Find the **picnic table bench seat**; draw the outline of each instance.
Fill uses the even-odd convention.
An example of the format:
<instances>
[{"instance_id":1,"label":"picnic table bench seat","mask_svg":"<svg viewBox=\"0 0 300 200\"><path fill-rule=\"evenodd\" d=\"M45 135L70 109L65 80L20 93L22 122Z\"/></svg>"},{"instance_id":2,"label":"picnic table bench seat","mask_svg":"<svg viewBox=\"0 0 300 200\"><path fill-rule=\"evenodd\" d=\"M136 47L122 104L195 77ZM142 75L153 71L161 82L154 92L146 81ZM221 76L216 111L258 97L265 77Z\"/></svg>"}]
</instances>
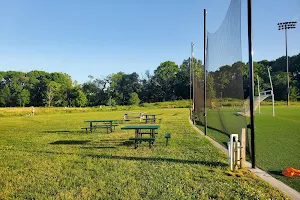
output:
<instances>
[{"instance_id":1,"label":"picnic table bench seat","mask_svg":"<svg viewBox=\"0 0 300 200\"><path fill-rule=\"evenodd\" d=\"M107 134L108 132L108 131L111 127L108 125L94 125L93 124L92 129L101 128L106 128L107 130ZM87 134L89 129L90 131L91 127L82 127L81 129L87 130L86 131Z\"/></svg>"},{"instance_id":2,"label":"picnic table bench seat","mask_svg":"<svg viewBox=\"0 0 300 200\"><path fill-rule=\"evenodd\" d=\"M114 123L111 125L114 129L115 131L115 127L120 125L118 123ZM104 123L105 125L109 125L109 123Z\"/></svg>"},{"instance_id":3,"label":"picnic table bench seat","mask_svg":"<svg viewBox=\"0 0 300 200\"><path fill-rule=\"evenodd\" d=\"M80 129L85 129L86 131L86 133L88 133L88 129L90 129L90 127L83 127Z\"/></svg>"},{"instance_id":4,"label":"picnic table bench seat","mask_svg":"<svg viewBox=\"0 0 300 200\"><path fill-rule=\"evenodd\" d=\"M135 142L135 150L138 146L138 142L143 142L141 141L148 142L149 142L149 148L151 148L152 147L155 140L155 138L129 138L129 140L134 140Z\"/></svg>"},{"instance_id":5,"label":"picnic table bench seat","mask_svg":"<svg viewBox=\"0 0 300 200\"><path fill-rule=\"evenodd\" d=\"M151 135L151 133L149 132L141 132L138 134L141 134L141 136L145 134ZM155 133L155 135L159 133L155 132L154 135Z\"/></svg>"}]
</instances>

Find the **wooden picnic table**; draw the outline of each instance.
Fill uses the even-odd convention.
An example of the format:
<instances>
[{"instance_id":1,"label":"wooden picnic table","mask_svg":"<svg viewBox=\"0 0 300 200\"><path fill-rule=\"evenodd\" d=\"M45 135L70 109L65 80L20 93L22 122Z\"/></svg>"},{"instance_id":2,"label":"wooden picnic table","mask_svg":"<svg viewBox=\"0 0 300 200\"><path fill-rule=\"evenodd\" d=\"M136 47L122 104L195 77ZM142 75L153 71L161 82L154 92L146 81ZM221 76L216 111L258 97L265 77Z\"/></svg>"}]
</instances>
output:
<instances>
[{"instance_id":1,"label":"wooden picnic table","mask_svg":"<svg viewBox=\"0 0 300 200\"><path fill-rule=\"evenodd\" d=\"M135 130L135 138L129 138L130 140L134 140L135 142L135 148L137 148L138 144L138 142L146 141L149 142L149 147L151 148L155 140L155 134L158 134L154 131L160 128L160 126L158 125L143 125L141 126L127 126L120 128L123 130ZM142 138L143 133L144 134L148 134L151 136L148 138ZM143 131L147 131L148 129L148 132L145 132Z\"/></svg>"},{"instance_id":2,"label":"wooden picnic table","mask_svg":"<svg viewBox=\"0 0 300 200\"><path fill-rule=\"evenodd\" d=\"M144 114L145 118L144 119L146 124L149 122L147 121L154 123L156 122L156 114Z\"/></svg>"},{"instance_id":3,"label":"wooden picnic table","mask_svg":"<svg viewBox=\"0 0 300 200\"><path fill-rule=\"evenodd\" d=\"M93 129L100 128L102 127L107 128L107 132L108 134L108 130L109 128L111 133L112 132L113 122L117 122L117 120L87 120L83 121L86 122L90 123L89 129L90 127L90 131L91 133ZM102 125L103 126L98 126L98 127L94 125L93 127L93 123L107 123Z\"/></svg>"}]
</instances>

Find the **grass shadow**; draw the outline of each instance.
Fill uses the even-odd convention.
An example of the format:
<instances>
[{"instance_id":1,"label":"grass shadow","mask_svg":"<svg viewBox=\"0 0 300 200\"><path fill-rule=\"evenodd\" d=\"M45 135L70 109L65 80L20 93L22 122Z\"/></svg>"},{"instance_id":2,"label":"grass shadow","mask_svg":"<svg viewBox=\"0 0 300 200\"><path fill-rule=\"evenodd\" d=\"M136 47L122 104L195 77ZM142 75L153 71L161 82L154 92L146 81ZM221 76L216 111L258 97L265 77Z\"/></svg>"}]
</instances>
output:
<instances>
[{"instance_id":1,"label":"grass shadow","mask_svg":"<svg viewBox=\"0 0 300 200\"><path fill-rule=\"evenodd\" d=\"M102 146L113 145L114 147L119 146L132 146L134 143L134 141L122 140L102 140L96 143L96 145Z\"/></svg>"},{"instance_id":2,"label":"grass shadow","mask_svg":"<svg viewBox=\"0 0 300 200\"><path fill-rule=\"evenodd\" d=\"M47 130L45 131L41 131L44 133L78 133L83 131L78 130L74 131L66 130Z\"/></svg>"},{"instance_id":3,"label":"grass shadow","mask_svg":"<svg viewBox=\"0 0 300 200\"><path fill-rule=\"evenodd\" d=\"M134 143L134 141L124 141L120 143L119 146L132 146Z\"/></svg>"},{"instance_id":4,"label":"grass shadow","mask_svg":"<svg viewBox=\"0 0 300 200\"><path fill-rule=\"evenodd\" d=\"M217 162L206 161L196 160L185 160L169 158L164 158L146 157L140 157L122 156L115 156L101 155L97 155L89 154L85 156L87 156L95 158L99 158L121 160L141 161L154 162L170 162L174 163L191 164L198 164L213 167L227 167L228 165L227 163Z\"/></svg>"},{"instance_id":5,"label":"grass shadow","mask_svg":"<svg viewBox=\"0 0 300 200\"><path fill-rule=\"evenodd\" d=\"M91 146L89 147L81 147L79 148L86 149L108 149L117 148L114 146Z\"/></svg>"},{"instance_id":6,"label":"grass shadow","mask_svg":"<svg viewBox=\"0 0 300 200\"><path fill-rule=\"evenodd\" d=\"M101 143L102 142L122 142L125 140L119 139L102 139L98 141Z\"/></svg>"},{"instance_id":7,"label":"grass shadow","mask_svg":"<svg viewBox=\"0 0 300 200\"><path fill-rule=\"evenodd\" d=\"M151 157L144 157L124 156L119 156L105 155L85 154L68 153L64 152L44 151L33 151L36 153L42 153L64 155L76 155L84 157L88 157L100 159L105 159L120 160L137 161L156 162L164 162L173 163L192 164L196 164L203 165L211 167L228 167L228 163L218 162L209 161L197 160L185 160L173 158ZM33 152L24 150L22 152L26 151L27 152Z\"/></svg>"},{"instance_id":8,"label":"grass shadow","mask_svg":"<svg viewBox=\"0 0 300 200\"><path fill-rule=\"evenodd\" d=\"M227 147L228 149L228 147L227 144L228 146L227 142L223 142L223 146Z\"/></svg>"},{"instance_id":9,"label":"grass shadow","mask_svg":"<svg viewBox=\"0 0 300 200\"><path fill-rule=\"evenodd\" d=\"M282 175L282 171L267 171L268 173L272 175L283 176L285 175Z\"/></svg>"},{"instance_id":10,"label":"grass shadow","mask_svg":"<svg viewBox=\"0 0 300 200\"><path fill-rule=\"evenodd\" d=\"M56 141L48 144L57 145L79 145L86 144L92 140L58 140L60 141Z\"/></svg>"}]
</instances>

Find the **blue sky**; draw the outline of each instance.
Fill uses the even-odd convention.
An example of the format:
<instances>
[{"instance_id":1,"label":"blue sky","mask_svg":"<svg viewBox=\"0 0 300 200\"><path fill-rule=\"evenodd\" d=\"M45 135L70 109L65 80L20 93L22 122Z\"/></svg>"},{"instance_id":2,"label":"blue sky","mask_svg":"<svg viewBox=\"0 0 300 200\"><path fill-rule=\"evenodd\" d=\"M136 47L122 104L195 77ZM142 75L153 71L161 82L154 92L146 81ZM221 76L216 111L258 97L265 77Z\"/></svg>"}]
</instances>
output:
<instances>
[{"instance_id":1,"label":"blue sky","mask_svg":"<svg viewBox=\"0 0 300 200\"><path fill-rule=\"evenodd\" d=\"M207 8L207 27L210 32L215 32L222 22L230 2L229 0L99 0L8 0L0 0L0 71L14 70L27 72L33 70L55 71L68 73L73 79L82 83L88 80L88 75L101 78L113 73L121 71L128 73L135 72L141 75L147 70L153 71L162 61L171 60L179 64L186 58L190 57L190 44L192 40L195 44L195 57L203 60L203 9ZM277 31L277 22L298 20L297 28L288 31L289 47L289 55L300 53L300 0L275 1L271 0L253 0L253 37L254 61L265 59L272 60L285 54L284 31ZM243 61L247 62L246 0L242 2L242 27Z\"/></svg>"}]
</instances>

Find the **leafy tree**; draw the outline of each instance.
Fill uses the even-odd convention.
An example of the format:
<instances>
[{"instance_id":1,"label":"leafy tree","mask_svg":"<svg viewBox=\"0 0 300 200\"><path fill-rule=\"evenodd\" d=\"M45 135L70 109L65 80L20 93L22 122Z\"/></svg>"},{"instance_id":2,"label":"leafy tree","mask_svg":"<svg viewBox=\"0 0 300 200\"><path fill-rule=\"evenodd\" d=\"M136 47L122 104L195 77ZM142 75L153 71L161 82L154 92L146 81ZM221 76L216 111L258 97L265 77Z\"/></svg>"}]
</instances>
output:
<instances>
[{"instance_id":1,"label":"leafy tree","mask_svg":"<svg viewBox=\"0 0 300 200\"><path fill-rule=\"evenodd\" d=\"M51 81L48 85L47 87L46 100L47 105L50 107L54 99L59 92L60 86L61 85L53 81Z\"/></svg>"},{"instance_id":2,"label":"leafy tree","mask_svg":"<svg viewBox=\"0 0 300 200\"><path fill-rule=\"evenodd\" d=\"M111 96L113 104L128 105L134 103L132 94L135 93L134 98L139 99L143 102L154 102L181 99L189 99L190 95L190 58L184 60L180 66L171 61L162 62L152 74L148 70L142 78L136 73L127 74L123 72L112 74L104 78L96 78L89 76L89 81L79 85L76 81L73 83L71 78L68 74L55 72L51 73L34 70L27 73L14 71L0 72L0 106L44 106L45 104L53 106L93 106L102 105L108 102ZM248 65L241 62L237 62L231 65L220 66L218 70L213 72L207 71L207 95L210 99L223 97L240 98L245 98L249 96L249 83ZM286 100L287 94L286 58L284 56L272 61L264 60L258 62L254 62L254 67L255 79L259 78L261 91L270 89L270 83L267 68L271 70L272 81L276 100ZM300 54L289 57L290 99L294 101L300 101ZM195 76L197 79L198 92L203 92L203 68L201 60L193 59L193 68ZM257 96L257 84L256 82L255 91Z\"/></svg>"},{"instance_id":3,"label":"leafy tree","mask_svg":"<svg viewBox=\"0 0 300 200\"><path fill-rule=\"evenodd\" d=\"M18 99L19 105L24 107L26 105L30 102L30 93L27 89L23 89L18 95Z\"/></svg>"},{"instance_id":4,"label":"leafy tree","mask_svg":"<svg viewBox=\"0 0 300 200\"><path fill-rule=\"evenodd\" d=\"M109 98L106 103L107 106L116 106L117 104L115 99Z\"/></svg>"},{"instance_id":5,"label":"leafy tree","mask_svg":"<svg viewBox=\"0 0 300 200\"><path fill-rule=\"evenodd\" d=\"M3 107L9 106L11 102L11 98L10 87L9 89L8 85L5 85L4 87L0 89L0 106Z\"/></svg>"},{"instance_id":6,"label":"leafy tree","mask_svg":"<svg viewBox=\"0 0 300 200\"><path fill-rule=\"evenodd\" d=\"M140 101L140 100L137 93L134 92L130 94L129 105L139 105Z\"/></svg>"},{"instance_id":7,"label":"leafy tree","mask_svg":"<svg viewBox=\"0 0 300 200\"><path fill-rule=\"evenodd\" d=\"M88 101L87 103L87 99L85 95L81 90L77 90L77 98L75 98L75 106L83 107L87 105Z\"/></svg>"},{"instance_id":8,"label":"leafy tree","mask_svg":"<svg viewBox=\"0 0 300 200\"><path fill-rule=\"evenodd\" d=\"M214 78L209 72L207 75L207 87L206 85L207 91L207 98L208 96L211 100L212 99L216 98L216 94L214 86Z\"/></svg>"},{"instance_id":9,"label":"leafy tree","mask_svg":"<svg viewBox=\"0 0 300 200\"><path fill-rule=\"evenodd\" d=\"M105 104L108 94L105 93L106 88L107 90L106 84L107 86L108 82L106 79L94 79L96 80L91 79L91 80L87 82L82 85L82 89L86 96L88 101L88 105L91 106L93 106Z\"/></svg>"},{"instance_id":10,"label":"leafy tree","mask_svg":"<svg viewBox=\"0 0 300 200\"><path fill-rule=\"evenodd\" d=\"M122 72L118 72L120 73L110 75L107 79L109 84L109 88L110 94L117 102L117 104L122 105L127 105L129 104L130 94L134 92L139 93L141 88L141 84L139 79L139 75L135 72L131 74L126 74Z\"/></svg>"},{"instance_id":11,"label":"leafy tree","mask_svg":"<svg viewBox=\"0 0 300 200\"><path fill-rule=\"evenodd\" d=\"M272 77L274 92L274 96L275 100L285 100L286 98L287 93L286 80L286 73L284 72L279 72L275 74Z\"/></svg>"},{"instance_id":12,"label":"leafy tree","mask_svg":"<svg viewBox=\"0 0 300 200\"><path fill-rule=\"evenodd\" d=\"M171 100L173 95L175 91L174 92L175 87L174 87L177 74L179 72L179 68L178 65L174 64L176 63L171 61L167 61L162 63L158 66L158 67L154 72L154 78L153 76L154 81L158 87L159 89L160 87L161 91L159 95L160 101L162 101Z\"/></svg>"}]
</instances>

